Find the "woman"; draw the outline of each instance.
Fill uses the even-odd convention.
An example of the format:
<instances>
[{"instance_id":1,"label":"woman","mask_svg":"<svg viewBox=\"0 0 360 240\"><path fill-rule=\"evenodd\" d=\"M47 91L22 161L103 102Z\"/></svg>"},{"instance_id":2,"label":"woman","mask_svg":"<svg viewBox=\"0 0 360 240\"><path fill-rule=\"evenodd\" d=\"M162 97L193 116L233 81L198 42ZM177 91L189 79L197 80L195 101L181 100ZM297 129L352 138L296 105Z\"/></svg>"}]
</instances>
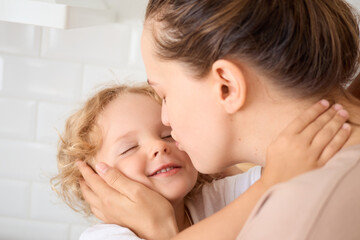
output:
<instances>
[{"instance_id":1,"label":"woman","mask_svg":"<svg viewBox=\"0 0 360 240\"><path fill-rule=\"evenodd\" d=\"M216 172L247 159L254 163L263 165L268 145L278 136L282 129L302 111L320 99L325 98L343 105L350 113L350 123L353 131L343 151L336 155L324 168L303 175L273 188L262 197L244 226L242 224L244 212L239 211L240 204L237 200L218 213L192 228L188 229L175 237L186 239L234 239L240 232L239 239L298 239L355 239L360 237L360 231L355 223L360 222L360 211L358 204L360 197L360 102L341 88L355 75L359 61L359 32L357 18L344 0L264 1L260 0L196 1L153 0L149 2L142 39L142 52L150 84L163 99L162 122L172 127L174 137L191 158L195 167L201 172L208 173ZM159 210L157 221L162 228L156 229L160 236L171 236L173 230L166 220L166 211ZM106 171L105 180L112 185L117 182L111 177L114 171ZM140 210L146 209L138 204ZM108 199L114 194L109 192ZM93 201L93 205L102 206Z\"/></svg>"}]
</instances>

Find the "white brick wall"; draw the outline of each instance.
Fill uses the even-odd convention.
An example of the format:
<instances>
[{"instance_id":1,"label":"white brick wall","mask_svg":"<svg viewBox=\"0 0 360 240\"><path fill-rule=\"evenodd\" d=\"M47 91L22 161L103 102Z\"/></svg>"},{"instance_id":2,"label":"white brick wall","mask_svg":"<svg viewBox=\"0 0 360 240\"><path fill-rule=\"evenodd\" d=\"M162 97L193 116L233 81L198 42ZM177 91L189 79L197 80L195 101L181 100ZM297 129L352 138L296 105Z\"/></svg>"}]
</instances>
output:
<instances>
[{"instance_id":1,"label":"white brick wall","mask_svg":"<svg viewBox=\"0 0 360 240\"><path fill-rule=\"evenodd\" d=\"M0 52L9 52L17 54L34 56L38 56L40 51L40 45L41 31L40 27L26 25L22 24L8 23L0 22L0 32L8 34L2 34L0 40Z\"/></svg>"},{"instance_id":2,"label":"white brick wall","mask_svg":"<svg viewBox=\"0 0 360 240\"><path fill-rule=\"evenodd\" d=\"M119 13L119 22L100 26L66 30L61 30L14 23L0 22L0 172L0 239L9 239L20 240L24 239L45 240L65 239L72 240L78 239L80 234L91 223L62 202L51 189L49 179L57 172L56 161L57 131L62 132L64 128L64 121L79 104L104 83L146 81L146 76L140 53L140 36L142 29L142 20L147 0L120 1L116 0L107 0L108 4Z\"/></svg>"},{"instance_id":3,"label":"white brick wall","mask_svg":"<svg viewBox=\"0 0 360 240\"><path fill-rule=\"evenodd\" d=\"M124 24L110 24L100 26L76 29L62 30L47 28L43 30L42 46L41 53L42 57L68 60L70 61L83 62L108 66L125 67L128 65L131 27ZM74 48L69 48L69 44L71 44Z\"/></svg>"},{"instance_id":4,"label":"white brick wall","mask_svg":"<svg viewBox=\"0 0 360 240\"><path fill-rule=\"evenodd\" d=\"M0 98L0 107L1 111L0 126L0 136L4 138L11 138L29 140L33 140L35 133L34 129L36 121L36 111L37 105L35 101L31 100L25 100L13 98Z\"/></svg>"},{"instance_id":5,"label":"white brick wall","mask_svg":"<svg viewBox=\"0 0 360 240\"><path fill-rule=\"evenodd\" d=\"M63 131L64 121L75 107L103 84L113 81L124 82L144 81L146 77L140 54L140 38L143 14L147 0L106 0L120 14L119 23L100 26L67 30L60 30L13 23L0 22L0 188L0 239L54 240L59 239L76 240L89 223L61 202L50 189L49 178L56 173L56 153L57 131ZM360 0L350 0L355 5L360 7Z\"/></svg>"}]
</instances>

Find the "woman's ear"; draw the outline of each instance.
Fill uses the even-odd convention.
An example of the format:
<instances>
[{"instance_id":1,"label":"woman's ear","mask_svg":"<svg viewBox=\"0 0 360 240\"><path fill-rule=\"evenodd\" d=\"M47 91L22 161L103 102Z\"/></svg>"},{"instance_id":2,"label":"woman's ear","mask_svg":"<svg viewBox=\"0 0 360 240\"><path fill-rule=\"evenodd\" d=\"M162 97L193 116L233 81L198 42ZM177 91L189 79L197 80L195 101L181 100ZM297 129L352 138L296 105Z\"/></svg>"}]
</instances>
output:
<instances>
[{"instance_id":1,"label":"woman's ear","mask_svg":"<svg viewBox=\"0 0 360 240\"><path fill-rule=\"evenodd\" d=\"M213 75L212 78L214 81L214 85L217 96L224 108L227 113L232 114L236 112L244 106L246 98L247 86L244 71L239 64L237 64L229 60L221 59L215 62L212 66L211 74Z\"/></svg>"}]
</instances>

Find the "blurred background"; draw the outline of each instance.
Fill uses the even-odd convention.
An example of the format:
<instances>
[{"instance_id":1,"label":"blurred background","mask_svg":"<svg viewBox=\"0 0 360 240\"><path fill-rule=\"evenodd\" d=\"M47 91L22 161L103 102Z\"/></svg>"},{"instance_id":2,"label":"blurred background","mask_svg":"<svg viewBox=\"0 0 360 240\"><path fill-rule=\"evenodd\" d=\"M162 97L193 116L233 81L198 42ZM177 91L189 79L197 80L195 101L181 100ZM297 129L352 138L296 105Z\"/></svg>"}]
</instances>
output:
<instances>
[{"instance_id":1,"label":"blurred background","mask_svg":"<svg viewBox=\"0 0 360 240\"><path fill-rule=\"evenodd\" d=\"M51 10L39 8L38 12L32 12L27 24L4 21L0 21L0 240L21 239L48 240L63 239L75 240L89 224L80 214L74 212L59 200L51 188L49 178L57 173L56 156L58 136L57 132L62 132L65 120L74 109L103 84L118 82L131 82L146 81L146 75L141 58L140 45L143 18L147 0L119 0L97 1L85 0L89 3L97 4L101 6L89 6L98 11L86 13L90 24L83 23L73 17L66 29L35 25L30 21L39 21L35 24L49 24L54 16L46 16L50 19L45 22L30 18ZM103 12L116 15L115 19L100 19ZM87 6L81 7L81 0L75 10L87 11ZM85 13L72 12L81 18ZM73 23L82 27L71 27ZM0 7L4 7L2 0L0 0ZM13 9L20 12L25 9ZM31 5L26 7L27 12Z\"/></svg>"},{"instance_id":2,"label":"blurred background","mask_svg":"<svg viewBox=\"0 0 360 240\"><path fill-rule=\"evenodd\" d=\"M90 223L59 200L49 184L49 179L56 174L56 151L59 132L63 131L65 118L89 96L105 84L117 82L133 82L146 81L146 76L140 53L140 39L144 14L147 0L7 0L0 0L0 240L34 239L39 240L66 239L75 240ZM352 4L360 10L360 0L348 0ZM65 4L66 8L56 9Z\"/></svg>"}]
</instances>

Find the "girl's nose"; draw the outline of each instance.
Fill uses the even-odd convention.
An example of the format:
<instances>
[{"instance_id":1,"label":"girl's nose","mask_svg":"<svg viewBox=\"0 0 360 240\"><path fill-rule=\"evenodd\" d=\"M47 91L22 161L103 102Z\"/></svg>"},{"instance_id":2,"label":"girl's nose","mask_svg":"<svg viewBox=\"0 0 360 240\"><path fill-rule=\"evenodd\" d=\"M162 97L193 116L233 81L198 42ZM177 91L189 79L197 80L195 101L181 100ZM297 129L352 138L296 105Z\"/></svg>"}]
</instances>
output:
<instances>
[{"instance_id":1,"label":"girl's nose","mask_svg":"<svg viewBox=\"0 0 360 240\"><path fill-rule=\"evenodd\" d=\"M158 141L157 141L152 148L151 153L151 158L155 158L156 157L160 154L160 155L164 154L168 154L170 153L170 149L168 143L162 140Z\"/></svg>"}]
</instances>

